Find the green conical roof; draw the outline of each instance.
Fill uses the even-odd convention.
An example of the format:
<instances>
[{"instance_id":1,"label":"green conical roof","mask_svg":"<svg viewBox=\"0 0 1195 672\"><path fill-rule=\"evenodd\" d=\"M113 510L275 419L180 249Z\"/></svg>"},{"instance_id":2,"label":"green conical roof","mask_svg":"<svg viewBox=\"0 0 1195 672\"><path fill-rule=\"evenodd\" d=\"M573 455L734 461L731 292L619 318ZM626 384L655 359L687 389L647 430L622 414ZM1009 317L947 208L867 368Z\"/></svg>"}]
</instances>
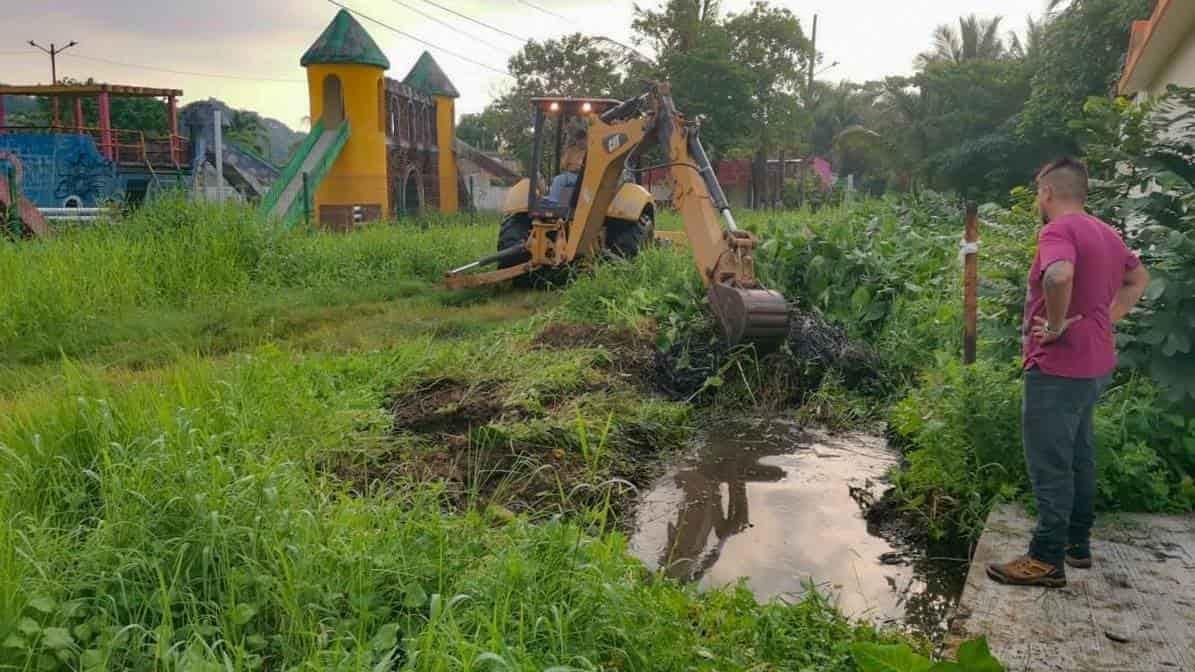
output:
<instances>
[{"instance_id":1,"label":"green conical roof","mask_svg":"<svg viewBox=\"0 0 1195 672\"><path fill-rule=\"evenodd\" d=\"M389 61L366 31L347 10L341 9L327 28L301 58L301 65L305 67L314 64L356 64L371 65L387 69L391 66Z\"/></svg>"},{"instance_id":2,"label":"green conical roof","mask_svg":"<svg viewBox=\"0 0 1195 672\"><path fill-rule=\"evenodd\" d=\"M457 90L428 51L424 51L402 83L429 95L456 98L460 95Z\"/></svg>"}]
</instances>

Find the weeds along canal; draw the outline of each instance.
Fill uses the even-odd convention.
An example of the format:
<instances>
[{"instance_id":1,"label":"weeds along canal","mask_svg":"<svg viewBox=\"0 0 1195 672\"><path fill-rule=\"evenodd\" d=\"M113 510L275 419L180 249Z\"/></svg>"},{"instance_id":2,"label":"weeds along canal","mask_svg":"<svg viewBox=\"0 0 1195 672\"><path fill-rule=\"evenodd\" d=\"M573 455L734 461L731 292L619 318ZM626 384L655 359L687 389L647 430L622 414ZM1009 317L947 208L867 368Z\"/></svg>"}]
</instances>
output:
<instances>
[{"instance_id":1,"label":"weeds along canal","mask_svg":"<svg viewBox=\"0 0 1195 672\"><path fill-rule=\"evenodd\" d=\"M966 550L930 549L925 536L908 525L864 515L864 507L880 498L886 474L899 458L882 437L862 433L832 434L803 428L785 419L716 426L700 433L691 451L676 461L640 498L631 543L632 551L653 570L706 587L732 584L743 578L760 600L798 597L812 586L832 597L844 615L910 631L941 641L964 584Z\"/></svg>"}]
</instances>

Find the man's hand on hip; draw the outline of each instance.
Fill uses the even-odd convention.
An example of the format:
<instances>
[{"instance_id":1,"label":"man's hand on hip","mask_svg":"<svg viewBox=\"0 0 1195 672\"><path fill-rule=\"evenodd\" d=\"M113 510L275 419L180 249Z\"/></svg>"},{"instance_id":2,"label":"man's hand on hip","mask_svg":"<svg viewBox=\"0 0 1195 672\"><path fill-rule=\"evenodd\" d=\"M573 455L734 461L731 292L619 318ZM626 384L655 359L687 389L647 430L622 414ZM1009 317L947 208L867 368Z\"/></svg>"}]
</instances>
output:
<instances>
[{"instance_id":1,"label":"man's hand on hip","mask_svg":"<svg viewBox=\"0 0 1195 672\"><path fill-rule=\"evenodd\" d=\"M1067 330L1074 324L1084 318L1081 314L1067 319L1058 327L1051 327L1047 319L1041 316L1035 316L1034 319L1035 324L1031 331L1032 337L1043 345L1047 345L1060 339Z\"/></svg>"}]
</instances>

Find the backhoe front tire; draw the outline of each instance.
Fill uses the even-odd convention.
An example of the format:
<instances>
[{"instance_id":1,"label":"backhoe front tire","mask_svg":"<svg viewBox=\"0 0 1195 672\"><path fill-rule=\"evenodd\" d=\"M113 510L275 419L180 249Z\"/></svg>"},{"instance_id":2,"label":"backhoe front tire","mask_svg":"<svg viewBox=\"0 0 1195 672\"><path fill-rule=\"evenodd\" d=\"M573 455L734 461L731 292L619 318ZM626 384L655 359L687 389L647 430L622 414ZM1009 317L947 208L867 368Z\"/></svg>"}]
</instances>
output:
<instances>
[{"instance_id":1,"label":"backhoe front tire","mask_svg":"<svg viewBox=\"0 0 1195 672\"><path fill-rule=\"evenodd\" d=\"M631 259L654 240L654 217L650 209L644 209L637 221L631 221L616 219L607 220L606 247L608 252L615 256L626 259Z\"/></svg>"},{"instance_id":2,"label":"backhoe front tire","mask_svg":"<svg viewBox=\"0 0 1195 672\"><path fill-rule=\"evenodd\" d=\"M531 223L527 213L515 213L505 218L501 224L497 244L497 251L501 251L510 247L526 243L531 231ZM530 259L530 252L525 251L519 254L509 256L498 262L498 268L502 269L525 263Z\"/></svg>"}]
</instances>

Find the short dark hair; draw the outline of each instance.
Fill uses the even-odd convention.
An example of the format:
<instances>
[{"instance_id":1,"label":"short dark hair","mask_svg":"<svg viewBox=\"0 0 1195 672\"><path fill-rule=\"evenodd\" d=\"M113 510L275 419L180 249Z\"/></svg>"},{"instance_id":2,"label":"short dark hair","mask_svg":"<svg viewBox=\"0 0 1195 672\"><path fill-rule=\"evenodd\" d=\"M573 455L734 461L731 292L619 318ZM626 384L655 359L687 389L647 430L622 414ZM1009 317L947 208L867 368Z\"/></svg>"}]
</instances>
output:
<instances>
[{"instance_id":1,"label":"short dark hair","mask_svg":"<svg viewBox=\"0 0 1195 672\"><path fill-rule=\"evenodd\" d=\"M1047 163L1039 172L1036 178L1039 184L1048 182L1059 197L1085 201L1089 191L1089 173L1085 164L1079 159L1069 156L1064 156Z\"/></svg>"}]
</instances>

